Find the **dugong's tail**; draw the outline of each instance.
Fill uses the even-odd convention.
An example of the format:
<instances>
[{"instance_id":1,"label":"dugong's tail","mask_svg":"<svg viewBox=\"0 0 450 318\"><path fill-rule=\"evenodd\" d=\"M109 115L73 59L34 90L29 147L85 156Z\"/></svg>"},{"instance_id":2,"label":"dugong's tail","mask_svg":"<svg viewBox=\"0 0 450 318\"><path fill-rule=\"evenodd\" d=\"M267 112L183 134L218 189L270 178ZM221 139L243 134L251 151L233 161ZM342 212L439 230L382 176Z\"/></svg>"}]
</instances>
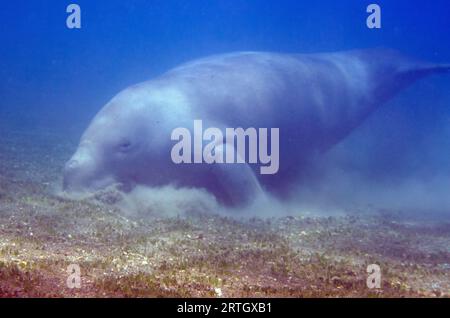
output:
<instances>
[{"instance_id":1,"label":"dugong's tail","mask_svg":"<svg viewBox=\"0 0 450 318\"><path fill-rule=\"evenodd\" d=\"M450 64L444 64L424 63L418 63L408 69L399 75L404 75L403 79L410 79L414 81L421 78L436 74L446 74L450 73Z\"/></svg>"},{"instance_id":2,"label":"dugong's tail","mask_svg":"<svg viewBox=\"0 0 450 318\"><path fill-rule=\"evenodd\" d=\"M416 79L433 74L450 72L450 64L446 63L442 64L429 62L406 55L394 49L379 48L375 49L371 49L355 50L351 52L361 58L366 64L372 66L372 71L377 74L377 79L382 78L386 80L390 73L394 76L399 76L408 79Z\"/></svg>"},{"instance_id":3,"label":"dugong's tail","mask_svg":"<svg viewBox=\"0 0 450 318\"><path fill-rule=\"evenodd\" d=\"M433 73L441 73L450 72L450 64L435 64L437 65L432 65L424 68L423 71Z\"/></svg>"},{"instance_id":4,"label":"dugong's tail","mask_svg":"<svg viewBox=\"0 0 450 318\"><path fill-rule=\"evenodd\" d=\"M405 75L408 77L416 79L424 77L435 74L439 74L450 73L450 64L439 64L423 62L420 62L409 66L402 72L399 73Z\"/></svg>"}]
</instances>

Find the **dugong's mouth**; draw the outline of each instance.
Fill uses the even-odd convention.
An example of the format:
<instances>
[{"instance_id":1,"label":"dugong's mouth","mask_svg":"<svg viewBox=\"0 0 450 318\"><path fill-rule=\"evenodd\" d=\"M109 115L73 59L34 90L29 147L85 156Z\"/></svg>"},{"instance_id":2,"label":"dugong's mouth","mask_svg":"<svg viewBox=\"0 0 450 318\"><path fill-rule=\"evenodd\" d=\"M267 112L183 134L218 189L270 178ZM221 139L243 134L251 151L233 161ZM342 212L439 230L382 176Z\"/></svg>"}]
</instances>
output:
<instances>
[{"instance_id":1,"label":"dugong's mouth","mask_svg":"<svg viewBox=\"0 0 450 318\"><path fill-rule=\"evenodd\" d=\"M116 183L115 179L110 177L98 179L87 180L75 178L70 176L71 175L64 174L62 187L64 192L71 193L80 193L95 192L106 188Z\"/></svg>"}]
</instances>

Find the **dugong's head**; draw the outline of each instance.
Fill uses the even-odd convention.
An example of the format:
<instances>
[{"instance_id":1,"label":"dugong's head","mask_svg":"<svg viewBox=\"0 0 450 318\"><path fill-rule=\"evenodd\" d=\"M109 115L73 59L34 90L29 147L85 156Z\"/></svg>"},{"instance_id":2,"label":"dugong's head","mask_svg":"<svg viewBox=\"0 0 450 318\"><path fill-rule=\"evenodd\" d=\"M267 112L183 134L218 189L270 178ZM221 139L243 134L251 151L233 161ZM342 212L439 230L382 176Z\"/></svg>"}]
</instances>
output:
<instances>
[{"instance_id":1,"label":"dugong's head","mask_svg":"<svg viewBox=\"0 0 450 318\"><path fill-rule=\"evenodd\" d=\"M137 183L144 174L158 175L155 171L163 160L157 156L163 153L170 154L169 149L165 153L160 147L166 147L166 135L170 136L162 126L166 120L161 110L166 106L161 104L162 96L144 90L138 85L121 92L108 103L94 118L82 136L77 150L65 165L63 175L63 190L69 192L84 192L104 188L114 183L118 183L127 188Z\"/></svg>"}]
</instances>

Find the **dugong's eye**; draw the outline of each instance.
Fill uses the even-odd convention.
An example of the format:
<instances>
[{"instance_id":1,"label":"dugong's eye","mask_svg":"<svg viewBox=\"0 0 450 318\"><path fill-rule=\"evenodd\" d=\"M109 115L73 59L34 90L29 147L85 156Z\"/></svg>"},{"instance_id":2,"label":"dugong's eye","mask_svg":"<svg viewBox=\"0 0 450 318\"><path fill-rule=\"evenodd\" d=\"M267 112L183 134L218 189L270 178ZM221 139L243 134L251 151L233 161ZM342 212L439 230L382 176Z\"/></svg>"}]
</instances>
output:
<instances>
[{"instance_id":1,"label":"dugong's eye","mask_svg":"<svg viewBox=\"0 0 450 318\"><path fill-rule=\"evenodd\" d=\"M132 146L132 145L131 141L127 140L122 142L119 145L119 151L122 152L126 152L130 150Z\"/></svg>"}]
</instances>

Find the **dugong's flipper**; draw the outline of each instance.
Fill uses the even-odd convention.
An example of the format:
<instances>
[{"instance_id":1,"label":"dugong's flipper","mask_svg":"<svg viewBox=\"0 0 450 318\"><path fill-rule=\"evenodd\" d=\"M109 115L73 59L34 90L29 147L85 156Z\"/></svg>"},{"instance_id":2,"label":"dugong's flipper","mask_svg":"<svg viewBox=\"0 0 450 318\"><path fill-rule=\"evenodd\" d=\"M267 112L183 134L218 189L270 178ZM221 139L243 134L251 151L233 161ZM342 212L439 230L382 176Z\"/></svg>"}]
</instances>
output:
<instances>
[{"instance_id":1,"label":"dugong's flipper","mask_svg":"<svg viewBox=\"0 0 450 318\"><path fill-rule=\"evenodd\" d=\"M248 164L243 163L241 164L210 164L210 170L211 176L214 180L214 196L223 204L236 207L245 205L251 202L257 197L264 195L264 193L252 169ZM216 146L215 151L216 155L225 157L224 154L228 151L238 152L230 145L227 144L222 146Z\"/></svg>"}]
</instances>

